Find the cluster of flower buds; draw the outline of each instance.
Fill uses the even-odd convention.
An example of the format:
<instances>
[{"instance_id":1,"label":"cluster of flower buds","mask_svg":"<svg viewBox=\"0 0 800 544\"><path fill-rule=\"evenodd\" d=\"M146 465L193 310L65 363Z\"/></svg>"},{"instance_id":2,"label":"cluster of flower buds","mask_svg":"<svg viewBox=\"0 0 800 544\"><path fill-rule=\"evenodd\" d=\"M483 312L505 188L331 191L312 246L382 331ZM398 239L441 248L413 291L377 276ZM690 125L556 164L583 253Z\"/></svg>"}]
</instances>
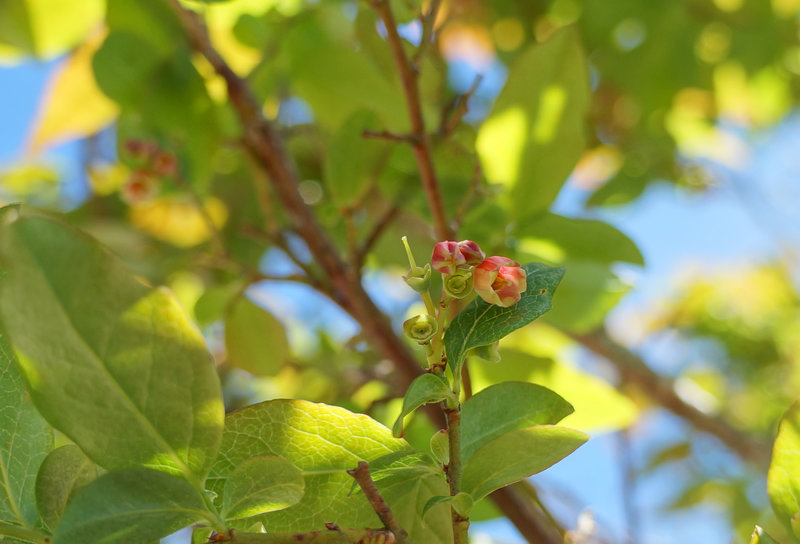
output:
<instances>
[{"instance_id":1,"label":"cluster of flower buds","mask_svg":"<svg viewBox=\"0 0 800 544\"><path fill-rule=\"evenodd\" d=\"M407 284L424 296L429 312L433 312L428 291L431 269L442 273L443 289L447 297L458 299L465 298L474 292L489 304L506 307L516 304L521 298L527 287L525 270L517 262L503 256L492 256L487 258L477 243L471 240L438 242L434 247L430 263L422 267L416 265L406 239L403 238L411 265L408 275L403 277ZM422 344L426 344L437 334L439 326L437 319L432 315L418 315L404 322L404 330L407 336ZM495 354L486 354L493 359Z\"/></svg>"},{"instance_id":2,"label":"cluster of flower buds","mask_svg":"<svg viewBox=\"0 0 800 544\"><path fill-rule=\"evenodd\" d=\"M443 282L446 293L455 298L462 298L470 294L473 290L486 302L503 307L511 306L520 300L522 294L526 289L526 273L517 262L505 257L493 256L487 258L476 242L466 240L459 242L447 241L437 243L434 248L431 263L433 268L443 274Z\"/></svg>"},{"instance_id":3,"label":"cluster of flower buds","mask_svg":"<svg viewBox=\"0 0 800 544\"><path fill-rule=\"evenodd\" d=\"M157 193L160 186L160 181L165 178L174 178L178 173L178 160L174 153L162 150L155 142L135 139L125 141L123 148L123 156L132 168L132 172L128 180L121 190L123 199L130 203L137 202L151 198Z\"/></svg>"}]
</instances>

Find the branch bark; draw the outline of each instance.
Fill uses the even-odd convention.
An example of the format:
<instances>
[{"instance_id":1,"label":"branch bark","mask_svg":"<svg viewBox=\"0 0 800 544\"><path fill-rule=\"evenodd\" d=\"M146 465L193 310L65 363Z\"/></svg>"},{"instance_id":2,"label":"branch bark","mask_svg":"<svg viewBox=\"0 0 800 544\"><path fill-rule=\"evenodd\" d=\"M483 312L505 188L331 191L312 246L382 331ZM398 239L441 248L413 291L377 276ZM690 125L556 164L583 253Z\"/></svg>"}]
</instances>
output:
<instances>
[{"instance_id":1,"label":"branch bark","mask_svg":"<svg viewBox=\"0 0 800 544\"><path fill-rule=\"evenodd\" d=\"M397 544L412 544L406 531L401 526L388 505L380 494L371 477L368 463L360 461L355 469L347 470L348 474L352 476L362 490L373 509L380 519L386 529L392 532L397 540Z\"/></svg>"}]
</instances>

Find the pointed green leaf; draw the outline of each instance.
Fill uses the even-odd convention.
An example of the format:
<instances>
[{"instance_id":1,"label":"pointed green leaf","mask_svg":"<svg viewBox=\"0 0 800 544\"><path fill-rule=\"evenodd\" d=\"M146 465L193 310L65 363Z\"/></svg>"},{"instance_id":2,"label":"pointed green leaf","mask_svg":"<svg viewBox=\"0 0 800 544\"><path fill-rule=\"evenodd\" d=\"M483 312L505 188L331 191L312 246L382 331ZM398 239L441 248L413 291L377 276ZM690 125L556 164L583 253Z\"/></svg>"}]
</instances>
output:
<instances>
[{"instance_id":1,"label":"pointed green leaf","mask_svg":"<svg viewBox=\"0 0 800 544\"><path fill-rule=\"evenodd\" d=\"M209 517L199 492L183 479L162 472L144 468L131 468L107 473L88 485L69 505L55 532L55 544L74 544L80 542L91 542L97 544L149 544L195 522Z\"/></svg>"},{"instance_id":2,"label":"pointed green leaf","mask_svg":"<svg viewBox=\"0 0 800 544\"><path fill-rule=\"evenodd\" d=\"M93 240L56 219L6 208L0 219L0 265L6 273L0 281L0 313L39 411L53 426L68 435L94 462L108 469L139 465L181 474L195 482L201 481L209 470L220 444L224 414L218 376L200 333L189 321L173 295L164 289L153 289L139 282L117 259Z\"/></svg>"},{"instance_id":3,"label":"pointed green leaf","mask_svg":"<svg viewBox=\"0 0 800 544\"><path fill-rule=\"evenodd\" d=\"M555 392L536 384L520 382L505 382L485 388L463 403L461 417L461 450L462 460L466 460L485 444L503 434L535 425L543 425L554 424L573 412L573 407Z\"/></svg>"},{"instance_id":4,"label":"pointed green leaf","mask_svg":"<svg viewBox=\"0 0 800 544\"><path fill-rule=\"evenodd\" d=\"M435 506L443 504L449 505L453 501L453 497L449 495L438 495L430 498L423 508L422 513L422 518L424 519L429 511Z\"/></svg>"},{"instance_id":5,"label":"pointed green leaf","mask_svg":"<svg viewBox=\"0 0 800 544\"><path fill-rule=\"evenodd\" d=\"M779 544L772 537L763 530L760 526L756 525L751 537L750 544Z\"/></svg>"},{"instance_id":6,"label":"pointed green leaf","mask_svg":"<svg viewBox=\"0 0 800 544\"><path fill-rule=\"evenodd\" d=\"M472 348L491 344L534 320L550 309L554 292L564 274L564 268L552 268L539 263L530 263L523 266L527 274L527 288L520 301L510 307L505 308L489 304L478 297L459 313L449 326L444 339L448 361L454 370L454 375L459 376L465 354Z\"/></svg>"},{"instance_id":7,"label":"pointed green leaf","mask_svg":"<svg viewBox=\"0 0 800 544\"><path fill-rule=\"evenodd\" d=\"M493 491L544 470L570 454L588 439L586 435L570 428L547 425L542 425L512 431L502 435L485 444L472 455L464 464L461 489L478 501Z\"/></svg>"},{"instance_id":8,"label":"pointed green leaf","mask_svg":"<svg viewBox=\"0 0 800 544\"><path fill-rule=\"evenodd\" d=\"M258 376L273 376L278 372L289 355L289 346L283 326L276 318L263 308L258 306L242 295L233 304L225 320L225 340L229 363Z\"/></svg>"},{"instance_id":9,"label":"pointed green leaf","mask_svg":"<svg viewBox=\"0 0 800 544\"><path fill-rule=\"evenodd\" d=\"M43 521L51 528L55 528L67 507L68 503L72 501L79 491L94 480L101 474L102 470L94 463L76 446L71 443L53 450L45 459L40 468L36 481L36 497L38 509Z\"/></svg>"},{"instance_id":10,"label":"pointed green leaf","mask_svg":"<svg viewBox=\"0 0 800 544\"><path fill-rule=\"evenodd\" d=\"M379 160L387 149L387 143L376 139L365 138L361 135L366 131L379 132L385 128L374 113L369 110L356 110L342 125L334 136L325 157L324 167L326 182L334 203L340 207L350 205L363 191L374 174Z\"/></svg>"},{"instance_id":11,"label":"pointed green leaf","mask_svg":"<svg viewBox=\"0 0 800 544\"><path fill-rule=\"evenodd\" d=\"M547 42L529 47L511 67L505 87L498 98L489 116L479 131L476 146L487 179L493 183L504 184L507 188L507 201L514 218L529 217L548 209L583 152L585 145L585 125L590 95L586 62L576 27L565 27L554 34Z\"/></svg>"},{"instance_id":12,"label":"pointed green leaf","mask_svg":"<svg viewBox=\"0 0 800 544\"><path fill-rule=\"evenodd\" d=\"M236 295L240 293L244 287L242 283L238 281L233 282L221 285L215 285L208 288L204 292L196 301L194 307L194 314L196 322L202 327L207 325L215 321L222 319L226 311L230 306Z\"/></svg>"},{"instance_id":13,"label":"pointed green leaf","mask_svg":"<svg viewBox=\"0 0 800 544\"><path fill-rule=\"evenodd\" d=\"M449 544L453 542L450 509L444 505L429 507L424 518L421 514L432 497L446 495L450 492L441 466L435 463L430 456L421 451L392 453L370 463L370 471L377 488L402 526L407 530L413 542L431 544Z\"/></svg>"},{"instance_id":14,"label":"pointed green leaf","mask_svg":"<svg viewBox=\"0 0 800 544\"><path fill-rule=\"evenodd\" d=\"M272 400L240 409L227 416L221 450L208 481L209 488L221 495L224 502L224 483L239 464L255 456L281 456L302 471L305 477L305 494L298 504L283 510L268 513L260 517L271 531L297 531L318 529L327 522L334 522L343 527L366 527L376 523L376 516L362 495L349 493L354 481L345 471L356 467L361 459L368 462L393 452L411 450L405 441L393 438L390 430L367 416L354 414L342 408L297 400Z\"/></svg>"},{"instance_id":15,"label":"pointed green leaf","mask_svg":"<svg viewBox=\"0 0 800 544\"><path fill-rule=\"evenodd\" d=\"M443 401L449 399L456 401L456 398L445 378L432 374L428 373L417 377L409 386L404 397L403 406L402 410L393 427L393 436L400 437L403 433L403 421L404 417L425 404Z\"/></svg>"},{"instance_id":16,"label":"pointed green leaf","mask_svg":"<svg viewBox=\"0 0 800 544\"><path fill-rule=\"evenodd\" d=\"M296 504L303 496L305 484L302 473L291 463L279 457L269 456L263 456L250 459L240 464L225 481L222 508L222 515L226 520L241 519L272 511L283 509Z\"/></svg>"},{"instance_id":17,"label":"pointed green leaf","mask_svg":"<svg viewBox=\"0 0 800 544\"><path fill-rule=\"evenodd\" d=\"M768 474L767 488L773 510L778 518L786 527L789 533L793 534L792 520L800 511L800 480L798 476L800 472L800 401L796 401L786 413L781 421L777 437L774 443L772 458Z\"/></svg>"},{"instance_id":18,"label":"pointed green leaf","mask_svg":"<svg viewBox=\"0 0 800 544\"><path fill-rule=\"evenodd\" d=\"M0 328L0 520L10 521L25 526L32 526L38 519L35 498L35 483L37 470L53 446L53 436L50 427L35 409L26 391L24 382L13 353L1 325Z\"/></svg>"}]
</instances>

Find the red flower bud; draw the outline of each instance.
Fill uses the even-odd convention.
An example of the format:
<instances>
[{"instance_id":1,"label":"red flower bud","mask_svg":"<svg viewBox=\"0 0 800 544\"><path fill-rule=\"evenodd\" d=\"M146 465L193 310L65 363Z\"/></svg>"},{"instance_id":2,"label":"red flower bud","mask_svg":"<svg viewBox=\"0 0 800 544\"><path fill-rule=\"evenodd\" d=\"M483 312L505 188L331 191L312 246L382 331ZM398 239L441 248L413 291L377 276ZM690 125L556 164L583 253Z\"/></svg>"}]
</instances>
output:
<instances>
[{"instance_id":1,"label":"red flower bud","mask_svg":"<svg viewBox=\"0 0 800 544\"><path fill-rule=\"evenodd\" d=\"M460 242L450 241L439 242L435 245L432 256L431 264L434 269L444 274L451 274L455 273L457 269L469 268L478 264L483 260L485 255L481 250L477 243L469 240L465 240Z\"/></svg>"},{"instance_id":2,"label":"red flower bud","mask_svg":"<svg viewBox=\"0 0 800 544\"><path fill-rule=\"evenodd\" d=\"M473 274L474 289L481 298L489 303L504 307L511 306L520 300L522 294L527 288L525 270L521 268L517 262L502 256L493 256L487 258L474 269Z\"/></svg>"}]
</instances>

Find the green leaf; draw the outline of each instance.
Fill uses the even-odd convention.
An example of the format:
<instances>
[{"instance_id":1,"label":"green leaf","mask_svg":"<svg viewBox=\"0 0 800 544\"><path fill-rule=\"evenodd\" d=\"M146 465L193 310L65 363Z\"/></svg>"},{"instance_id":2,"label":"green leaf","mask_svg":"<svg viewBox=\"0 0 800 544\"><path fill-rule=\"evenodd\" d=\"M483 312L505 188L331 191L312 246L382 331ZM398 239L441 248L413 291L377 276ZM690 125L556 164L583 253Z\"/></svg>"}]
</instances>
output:
<instances>
[{"instance_id":1,"label":"green leaf","mask_svg":"<svg viewBox=\"0 0 800 544\"><path fill-rule=\"evenodd\" d=\"M299 502L303 495L305 484L302 473L291 463L279 457L263 456L250 459L242 463L230 474L225 483L222 507L224 519L229 520L251 517L256 515L289 507Z\"/></svg>"},{"instance_id":2,"label":"green leaf","mask_svg":"<svg viewBox=\"0 0 800 544\"><path fill-rule=\"evenodd\" d=\"M527 274L527 288L518 304L505 308L489 304L478 297L459 313L449 326L444 339L449 364L452 366L454 375L459 377L465 354L468 350L480 346L488 345L529 323L549 310L551 306L553 294L564 274L564 268L553 268L537 263L530 263L523 266Z\"/></svg>"},{"instance_id":3,"label":"green leaf","mask_svg":"<svg viewBox=\"0 0 800 544\"><path fill-rule=\"evenodd\" d=\"M100 476L102 470L94 463L76 446L71 444L60 447L51 452L45 459L40 468L36 481L36 497L38 509L43 521L51 528L57 527L59 521L68 505L83 488Z\"/></svg>"},{"instance_id":4,"label":"green leaf","mask_svg":"<svg viewBox=\"0 0 800 544\"><path fill-rule=\"evenodd\" d=\"M97 544L149 544L197 521L208 518L211 514L206 510L202 496L185 480L162 472L144 468L131 468L107 473L88 485L69 505L55 532L54 544L74 544L80 542L91 542Z\"/></svg>"},{"instance_id":5,"label":"green leaf","mask_svg":"<svg viewBox=\"0 0 800 544\"><path fill-rule=\"evenodd\" d=\"M0 265L6 273L0 281L0 311L37 408L50 424L71 438L94 462L107 469L141 465L184 475L191 481L202 482L216 456L221 437L224 414L219 379L200 332L189 321L174 296L165 289L153 289L141 283L116 258L90 238L55 219L13 208L0 209Z\"/></svg>"},{"instance_id":6,"label":"green leaf","mask_svg":"<svg viewBox=\"0 0 800 544\"><path fill-rule=\"evenodd\" d=\"M763 530L760 526L756 525L751 537L750 544L779 544L772 537Z\"/></svg>"},{"instance_id":7,"label":"green leaf","mask_svg":"<svg viewBox=\"0 0 800 544\"><path fill-rule=\"evenodd\" d=\"M447 495L449 491L442 469L429 455L419 451L391 453L370 463L370 471L377 488L402 526L407 530L413 542L431 544L449 544L453 542L450 509L444 505L437 507L430 507L425 511L425 507L433 497ZM420 514L426 512L425 518ZM373 524L378 520L374 517Z\"/></svg>"},{"instance_id":8,"label":"green leaf","mask_svg":"<svg viewBox=\"0 0 800 544\"><path fill-rule=\"evenodd\" d=\"M371 110L358 110L347 118L334 136L325 156L324 170L328 188L334 203L340 207L348 206L361 195L374 174L380 158L387 152L387 142L362 137L363 131L379 132L385 128Z\"/></svg>"},{"instance_id":9,"label":"green leaf","mask_svg":"<svg viewBox=\"0 0 800 544\"><path fill-rule=\"evenodd\" d=\"M588 439L586 435L576 430L565 427L546 425L539 425L506 433L486 443L473 454L464 464L461 489L473 497L476 502L495 490L537 473L551 466L571 453Z\"/></svg>"},{"instance_id":10,"label":"green leaf","mask_svg":"<svg viewBox=\"0 0 800 544\"><path fill-rule=\"evenodd\" d=\"M518 239L518 251L529 254L533 258L542 259L556 263L562 263L568 260L575 259L611 264L620 261L643 265L644 261L640 251L632 240L616 228L604 222L590 219L569 218L550 213L545 213L522 221L513 229Z\"/></svg>"},{"instance_id":11,"label":"green leaf","mask_svg":"<svg viewBox=\"0 0 800 544\"><path fill-rule=\"evenodd\" d=\"M105 2L101 0L83 0L77 3L72 0L13 0L0 3L0 61L9 58L13 60L22 55L34 55L40 58L47 58L63 54L76 45L93 31L102 22Z\"/></svg>"},{"instance_id":12,"label":"green leaf","mask_svg":"<svg viewBox=\"0 0 800 544\"><path fill-rule=\"evenodd\" d=\"M457 402L455 395L451 390L449 384L445 378L432 374L428 373L417 377L409 386L404 397L403 407L393 426L393 435L397 437L401 437L403 433L403 418L424 404L439 402L450 399Z\"/></svg>"},{"instance_id":13,"label":"green leaf","mask_svg":"<svg viewBox=\"0 0 800 544\"><path fill-rule=\"evenodd\" d=\"M478 134L476 146L486 177L490 182L506 185L507 201L513 217L519 219L532 216L549 208L584 150L585 144L585 120L589 103L588 71L576 28L567 26L557 32L545 43L529 47L512 66L504 88Z\"/></svg>"},{"instance_id":14,"label":"green leaf","mask_svg":"<svg viewBox=\"0 0 800 544\"><path fill-rule=\"evenodd\" d=\"M472 498L468 493L460 492L454 496L433 496L425 505L422 512L422 516L424 519L430 509L440 504L449 504L455 512L464 518L469 518L474 502Z\"/></svg>"},{"instance_id":15,"label":"green leaf","mask_svg":"<svg viewBox=\"0 0 800 544\"><path fill-rule=\"evenodd\" d=\"M225 341L229 363L258 376L273 376L278 372L289 355L289 346L283 325L266 310L250 301L246 296L242 295L233 303L225 320Z\"/></svg>"},{"instance_id":16,"label":"green leaf","mask_svg":"<svg viewBox=\"0 0 800 544\"><path fill-rule=\"evenodd\" d=\"M197 300L193 308L195 319L201 327L223 318L227 309L231 304L234 299L242 290L244 286L238 280L227 284L210 286Z\"/></svg>"},{"instance_id":17,"label":"green leaf","mask_svg":"<svg viewBox=\"0 0 800 544\"><path fill-rule=\"evenodd\" d=\"M799 537L793 530L792 521L800 512L800 480L797 475L800 474L800 401L796 401L786 413L780 424L777 437L774 443L772 458L767 479L767 489L773 509L777 517L786 527L789 533Z\"/></svg>"},{"instance_id":18,"label":"green leaf","mask_svg":"<svg viewBox=\"0 0 800 544\"><path fill-rule=\"evenodd\" d=\"M462 460L467 460L483 445L508 432L538 425L554 424L573 412L573 407L555 392L536 384L520 382L505 382L485 388L463 403L461 417L461 450Z\"/></svg>"},{"instance_id":19,"label":"green leaf","mask_svg":"<svg viewBox=\"0 0 800 544\"><path fill-rule=\"evenodd\" d=\"M375 515L364 497L350 492L354 480L345 471L356 467L361 459L368 462L393 452L410 450L406 441L395 439L387 428L367 416L354 414L342 408L297 400L272 400L240 409L227 416L221 450L208 481L208 487L224 497L224 482L241 463L252 457L261 456L281 456L304 472L305 480L305 494L299 503L284 510L269 513L260 517L272 531L301 531L318 529L327 522L334 522L343 527L363 527L373 525L376 521Z\"/></svg>"},{"instance_id":20,"label":"green leaf","mask_svg":"<svg viewBox=\"0 0 800 544\"><path fill-rule=\"evenodd\" d=\"M25 526L33 526L38 518L35 497L35 487L36 475L40 465L53 446L53 435L49 426L35 409L26 391L23 379L5 333L0 324L0 520L6 520Z\"/></svg>"},{"instance_id":21,"label":"green leaf","mask_svg":"<svg viewBox=\"0 0 800 544\"><path fill-rule=\"evenodd\" d=\"M638 414L638 409L635 403L601 378L580 370L567 362L533 356L525 352L509 349L501 349L502 362L498 364L487 364L479 360L470 360L470 371L475 391L506 381L524 381L538 384L556 392L574 407L574 412L566 417L561 423L586 432L608 432L627 427L635 421Z\"/></svg>"}]
</instances>

